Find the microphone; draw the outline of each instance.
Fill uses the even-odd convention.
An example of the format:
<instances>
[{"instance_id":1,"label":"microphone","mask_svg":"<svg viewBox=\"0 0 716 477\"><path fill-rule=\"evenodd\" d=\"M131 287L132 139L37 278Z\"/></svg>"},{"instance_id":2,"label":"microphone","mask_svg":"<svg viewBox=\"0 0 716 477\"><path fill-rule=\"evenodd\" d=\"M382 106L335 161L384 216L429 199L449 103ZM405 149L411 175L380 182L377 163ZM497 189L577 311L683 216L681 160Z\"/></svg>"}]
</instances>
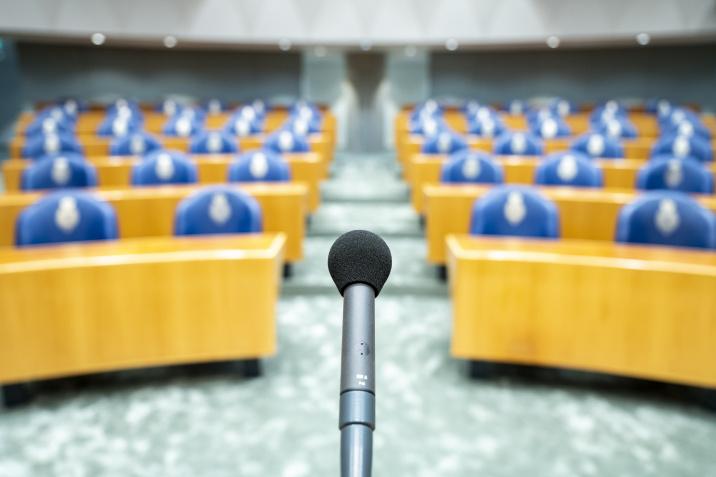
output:
<instances>
[{"instance_id":1,"label":"microphone","mask_svg":"<svg viewBox=\"0 0 716 477\"><path fill-rule=\"evenodd\" d=\"M333 280L344 299L343 316L339 426L341 433L341 477L370 477L372 464L372 434L375 427L375 380L374 371L375 299L379 294L390 273L392 265L391 252L387 245L379 236L365 230L354 230L339 237L332 246L328 256L328 269Z\"/></svg>"}]
</instances>

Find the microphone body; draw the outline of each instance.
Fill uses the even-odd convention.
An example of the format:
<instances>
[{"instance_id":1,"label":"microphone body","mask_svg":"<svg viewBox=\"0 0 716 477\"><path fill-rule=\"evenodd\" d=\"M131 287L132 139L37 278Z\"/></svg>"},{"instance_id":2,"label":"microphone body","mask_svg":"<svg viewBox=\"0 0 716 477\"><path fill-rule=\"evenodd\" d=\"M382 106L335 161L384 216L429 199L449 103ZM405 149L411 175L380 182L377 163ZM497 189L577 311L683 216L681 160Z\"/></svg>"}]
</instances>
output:
<instances>
[{"instance_id":1,"label":"microphone body","mask_svg":"<svg viewBox=\"0 0 716 477\"><path fill-rule=\"evenodd\" d=\"M387 244L378 236L368 231L354 230L343 235L334 242L328 256L328 269L340 293L344 296L341 365L339 424L341 434L341 477L371 477L373 433L375 427L375 363L374 348L375 326L375 300L389 276L392 266L392 257Z\"/></svg>"},{"instance_id":2,"label":"microphone body","mask_svg":"<svg viewBox=\"0 0 716 477\"><path fill-rule=\"evenodd\" d=\"M374 349L375 325L375 291L371 286L361 283L356 283L345 287L344 294L340 398L339 428L341 432L341 477L367 477L371 475L372 459L372 434L375 427L375 378L374 368L375 364Z\"/></svg>"}]
</instances>

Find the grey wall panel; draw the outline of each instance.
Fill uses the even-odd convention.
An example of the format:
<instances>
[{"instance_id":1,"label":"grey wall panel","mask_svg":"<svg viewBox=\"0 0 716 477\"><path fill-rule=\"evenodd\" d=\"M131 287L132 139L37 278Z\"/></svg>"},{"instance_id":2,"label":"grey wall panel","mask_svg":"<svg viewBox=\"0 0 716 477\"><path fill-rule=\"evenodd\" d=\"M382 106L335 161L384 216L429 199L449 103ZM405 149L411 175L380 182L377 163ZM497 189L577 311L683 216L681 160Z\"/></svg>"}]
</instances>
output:
<instances>
[{"instance_id":1,"label":"grey wall panel","mask_svg":"<svg viewBox=\"0 0 716 477\"><path fill-rule=\"evenodd\" d=\"M248 52L183 50L148 50L107 48L97 49L86 47L20 43L18 47L23 85L23 99L27 102L50 99L65 95L93 98L113 94L144 100L150 100L173 94L185 95L199 98L212 97L241 100L255 97L285 99L298 97L300 93L301 58L299 54Z\"/></svg>"},{"instance_id":2,"label":"grey wall panel","mask_svg":"<svg viewBox=\"0 0 716 477\"><path fill-rule=\"evenodd\" d=\"M595 50L557 50L553 51L445 53L434 55L431 63L432 96L470 98L492 101L498 101L542 95L556 95L579 101L587 101L613 97L663 97L678 101L697 102L716 110L716 45L704 46L663 47Z\"/></svg>"},{"instance_id":3,"label":"grey wall panel","mask_svg":"<svg viewBox=\"0 0 716 477\"><path fill-rule=\"evenodd\" d=\"M17 52L14 42L0 38L0 144L9 135L11 127L15 118L21 109L22 102L21 97L21 83L17 57ZM0 150L0 159L4 156L2 148Z\"/></svg>"}]
</instances>

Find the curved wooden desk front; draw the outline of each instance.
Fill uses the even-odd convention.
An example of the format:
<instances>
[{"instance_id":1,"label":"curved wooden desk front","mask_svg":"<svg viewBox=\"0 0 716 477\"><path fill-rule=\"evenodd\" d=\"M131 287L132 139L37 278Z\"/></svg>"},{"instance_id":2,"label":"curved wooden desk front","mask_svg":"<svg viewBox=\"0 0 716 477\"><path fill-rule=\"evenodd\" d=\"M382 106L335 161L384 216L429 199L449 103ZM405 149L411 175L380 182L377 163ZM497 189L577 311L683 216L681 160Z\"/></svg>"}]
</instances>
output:
<instances>
[{"instance_id":1,"label":"curved wooden desk front","mask_svg":"<svg viewBox=\"0 0 716 477\"><path fill-rule=\"evenodd\" d=\"M323 166L316 152L303 154L284 154L283 156L290 168L292 181L304 183L308 186L309 198L309 210L313 212L320 206L320 183L324 176ZM111 156L87 159L96 167L99 187L104 188L131 187L132 167L141 160L137 157L127 156ZM197 166L198 182L204 184L224 183L228 182L228 167L235 160L236 156L231 154L211 155L191 155ZM11 192L20 191L22 173L32 162L22 159L10 159L2 163L2 168L6 190Z\"/></svg>"},{"instance_id":2,"label":"curved wooden desk front","mask_svg":"<svg viewBox=\"0 0 716 477\"><path fill-rule=\"evenodd\" d=\"M410 159L412 172L411 191L411 199L413 206L418 213L424 213L424 201L423 186L433 184L439 184L443 164L447 161L448 155L439 155L417 154ZM602 159L593 161L602 170L605 189L634 189L639 169L645 165L643 161L624 159ZM516 184L534 184L536 167L540 164L541 157L535 156L495 156L494 160L503 167L505 183ZM716 180L716 163L710 163L706 165Z\"/></svg>"},{"instance_id":3,"label":"curved wooden desk front","mask_svg":"<svg viewBox=\"0 0 716 477\"><path fill-rule=\"evenodd\" d=\"M24 248L0 248L0 383L5 383L146 366L233 359L251 359L273 355L276 350L275 312L279 290L284 239L281 233L242 236L140 239Z\"/></svg>"},{"instance_id":4,"label":"curved wooden desk front","mask_svg":"<svg viewBox=\"0 0 716 477\"><path fill-rule=\"evenodd\" d=\"M615 236L618 214L621 208L632 201L639 195L638 191L593 189L562 187L537 187L541 193L556 204L560 217L561 238L612 242ZM425 194L426 234L428 249L428 261L433 264L442 265L446 259L446 247L445 240L448 235L469 233L470 217L475 200L485 195L492 187L481 185L428 185L423 188ZM716 213L716 196L704 196L694 195L695 199L708 209Z\"/></svg>"},{"instance_id":5,"label":"curved wooden desk front","mask_svg":"<svg viewBox=\"0 0 716 477\"><path fill-rule=\"evenodd\" d=\"M453 304L453 329L451 352L457 358L573 368L715 388L716 382L716 253L673 248L635 246L583 241L545 241L510 239L491 239L452 235L447 238L450 287Z\"/></svg>"},{"instance_id":6,"label":"curved wooden desk front","mask_svg":"<svg viewBox=\"0 0 716 477\"><path fill-rule=\"evenodd\" d=\"M178 203L184 198L203 187L194 185L182 185L178 186L138 187L126 189L96 189L91 191L112 205L117 215L120 238L157 237L168 237L173 235L175 214ZM303 239L305 235L305 218L307 211L307 188L304 184L292 183L253 183L249 184L231 185L237 189L242 190L255 198L261 206L264 231L268 233L283 233L286 237L285 259L289 262L294 262L303 258ZM15 221L22 210L38 200L43 194L27 192L0 194L0 246L8 246L14 244Z\"/></svg>"}]
</instances>

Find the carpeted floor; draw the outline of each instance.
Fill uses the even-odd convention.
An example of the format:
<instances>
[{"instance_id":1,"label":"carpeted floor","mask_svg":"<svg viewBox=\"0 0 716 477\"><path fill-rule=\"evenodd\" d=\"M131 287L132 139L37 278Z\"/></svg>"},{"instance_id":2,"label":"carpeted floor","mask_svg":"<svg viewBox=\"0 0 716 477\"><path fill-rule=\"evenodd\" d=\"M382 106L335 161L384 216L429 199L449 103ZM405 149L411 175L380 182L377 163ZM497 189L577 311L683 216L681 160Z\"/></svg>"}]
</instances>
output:
<instances>
[{"instance_id":1,"label":"carpeted floor","mask_svg":"<svg viewBox=\"0 0 716 477\"><path fill-rule=\"evenodd\" d=\"M446 287L424 261L425 247L417 220L407 201L407 193L389 156L343 155L337 161L333 178L323 188L325 203L313 218L306 246L307 258L295 267L295 276L284 284L278 318L279 354L265 363L263 377L246 381L234 370L221 368L199 372L175 369L143 370L45 384L38 399L27 407L0 412L0 477L31 476L221 476L318 477L338 475L338 431L337 426L341 301L326 271L325 258L336 235L353 228L368 228L385 235L394 255L394 271L377 303L377 428L375 436L374 476L494 476L716 476L716 415L679 396L679 389L608 377L570 373L517 373L478 382L467 377L465 364L449 358L450 308Z\"/></svg>"}]
</instances>

